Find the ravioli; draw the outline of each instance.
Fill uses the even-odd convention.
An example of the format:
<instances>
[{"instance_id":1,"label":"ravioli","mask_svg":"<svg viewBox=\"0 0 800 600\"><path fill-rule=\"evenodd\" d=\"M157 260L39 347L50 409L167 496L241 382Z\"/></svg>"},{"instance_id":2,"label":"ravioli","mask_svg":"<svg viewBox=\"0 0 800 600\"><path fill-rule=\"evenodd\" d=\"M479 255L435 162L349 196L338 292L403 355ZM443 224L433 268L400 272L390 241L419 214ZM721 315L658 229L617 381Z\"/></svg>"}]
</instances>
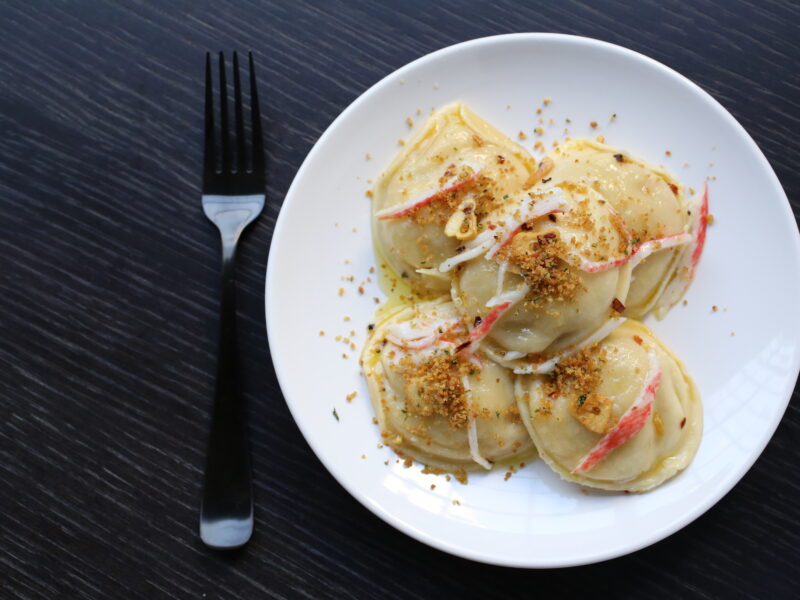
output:
<instances>
[{"instance_id":1,"label":"ravioli","mask_svg":"<svg viewBox=\"0 0 800 600\"><path fill-rule=\"evenodd\" d=\"M588 486L609 490L646 491L672 477L688 465L696 453L702 432L702 407L698 390L679 359L646 326L629 319L597 346L560 363L552 375L520 376L516 382L517 399L523 419L543 460L563 478Z\"/></svg>"},{"instance_id":2,"label":"ravioli","mask_svg":"<svg viewBox=\"0 0 800 600\"><path fill-rule=\"evenodd\" d=\"M521 369L530 363L579 343L599 330L617 314L613 306L625 306L631 272L626 264L628 243L621 220L598 193L586 186L563 183L561 187L533 189L520 195L519 202L538 202L546 194L557 195L562 199L561 210L524 223L502 249L491 259L483 257L469 261L462 265L453 281L451 294L462 316L469 322L483 321L501 298L514 298L515 302L499 317L486 338L486 351L505 366ZM514 210L510 205L491 216L489 223L509 220Z\"/></svg>"},{"instance_id":3,"label":"ravioli","mask_svg":"<svg viewBox=\"0 0 800 600\"><path fill-rule=\"evenodd\" d=\"M403 457L411 458L431 467L455 473L486 469L497 463L525 460L534 454L532 441L520 419L515 399L512 375L487 357L457 351L466 331L451 302L440 300L400 309L374 329L363 353L363 367L384 441Z\"/></svg>"},{"instance_id":4,"label":"ravioli","mask_svg":"<svg viewBox=\"0 0 800 600\"><path fill-rule=\"evenodd\" d=\"M705 242L708 217L708 189L688 200L681 185L668 173L613 147L590 140L568 140L538 163L524 150L459 102L435 111L419 133L403 149L379 179L373 191L373 233L377 255L409 286L393 283L390 301L378 309L361 361L383 440L401 457L465 479L467 471L489 470L495 465L529 460L538 453L563 479L605 490L646 492L674 476L692 462L702 435L703 420L700 394L681 361L639 320L652 312L660 319L683 295L693 279Z\"/></svg>"},{"instance_id":5,"label":"ravioli","mask_svg":"<svg viewBox=\"0 0 800 600\"><path fill-rule=\"evenodd\" d=\"M523 187L536 171L536 164L529 153L479 117L463 104L455 102L433 113L417 136L405 145L402 151L381 176L373 191L373 233L380 251L397 274L403 276L417 292L431 294L446 293L450 286L450 277L435 270L441 261L450 256L475 233L474 228L483 216L504 201L504 196ZM463 219L454 223L451 218L458 211ZM445 233L449 222L451 231Z\"/></svg>"},{"instance_id":6,"label":"ravioli","mask_svg":"<svg viewBox=\"0 0 800 600\"><path fill-rule=\"evenodd\" d=\"M563 144L551 155L555 167L549 174L554 185L563 182L586 185L600 193L623 217L630 231L634 244L689 232L690 208L679 182L663 170L653 167L623 151L598 142L576 138ZM631 284L626 304L625 316L640 319L655 307L663 290L676 275L680 256L688 245L679 245L654 253L633 269Z\"/></svg>"}]
</instances>

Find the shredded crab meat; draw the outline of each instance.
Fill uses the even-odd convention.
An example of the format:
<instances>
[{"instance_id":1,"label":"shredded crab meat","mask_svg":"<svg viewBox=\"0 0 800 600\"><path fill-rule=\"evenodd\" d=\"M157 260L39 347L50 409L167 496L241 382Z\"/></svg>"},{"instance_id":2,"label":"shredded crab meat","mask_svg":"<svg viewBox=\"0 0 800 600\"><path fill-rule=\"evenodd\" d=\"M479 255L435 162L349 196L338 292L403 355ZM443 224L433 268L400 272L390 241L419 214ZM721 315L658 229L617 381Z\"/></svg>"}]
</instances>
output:
<instances>
[{"instance_id":1,"label":"shredded crab meat","mask_svg":"<svg viewBox=\"0 0 800 600\"><path fill-rule=\"evenodd\" d=\"M439 271L443 273L448 272L458 265L462 263L477 257L483 254L494 244L493 231L486 230L469 242L460 253L442 262L439 267Z\"/></svg>"},{"instance_id":2,"label":"shredded crab meat","mask_svg":"<svg viewBox=\"0 0 800 600\"><path fill-rule=\"evenodd\" d=\"M542 363L535 365L528 365L514 368L514 373L519 374L543 374L552 372L561 360L571 356L579 352L585 348L601 341L622 324L626 320L625 316L611 319L591 335L576 345L552 357L548 360Z\"/></svg>"},{"instance_id":3,"label":"shredded crab meat","mask_svg":"<svg viewBox=\"0 0 800 600\"><path fill-rule=\"evenodd\" d=\"M523 299L530 289L528 285L523 285L523 286L515 290L508 291L503 293L499 293L488 301L487 301L485 306L489 308L508 302L515 304Z\"/></svg>"},{"instance_id":4,"label":"shredded crab meat","mask_svg":"<svg viewBox=\"0 0 800 600\"><path fill-rule=\"evenodd\" d=\"M497 277L496 296L498 296L502 293L505 276L509 265L508 261L502 261L499 265Z\"/></svg>"},{"instance_id":5,"label":"shredded crab meat","mask_svg":"<svg viewBox=\"0 0 800 600\"><path fill-rule=\"evenodd\" d=\"M457 176L455 174L445 183L443 188L427 191L406 202L378 211L375 215L378 220L385 220L401 218L418 209L445 198L450 194L460 191L475 182L480 175L482 169L482 165L467 163L463 163L460 167L468 167L473 170L473 174L464 180L458 181Z\"/></svg>"},{"instance_id":6,"label":"shredded crab meat","mask_svg":"<svg viewBox=\"0 0 800 600\"><path fill-rule=\"evenodd\" d=\"M523 186L526 189L530 188L544 178L554 168L555 164L553 160L549 157L544 157L539 163L537 169L529 178Z\"/></svg>"},{"instance_id":7,"label":"shredded crab meat","mask_svg":"<svg viewBox=\"0 0 800 600\"><path fill-rule=\"evenodd\" d=\"M491 259L512 239L525 223L552 213L563 212L567 207L562 195L560 188L553 188L541 193L537 198L524 202L517 212L504 220L503 229L495 231L495 243L491 246L486 254L486 259Z\"/></svg>"},{"instance_id":8,"label":"shredded crab meat","mask_svg":"<svg viewBox=\"0 0 800 600\"><path fill-rule=\"evenodd\" d=\"M470 414L468 426L468 440L471 458L478 464L487 470L491 470L492 464L481 455L479 449L477 429L477 423L475 417ZM471 390L467 376L465 374L462 378L462 383L464 387L465 393L471 393Z\"/></svg>"},{"instance_id":9,"label":"shredded crab meat","mask_svg":"<svg viewBox=\"0 0 800 600\"><path fill-rule=\"evenodd\" d=\"M430 322L421 320L415 320L392 324L387 329L386 339L396 346L407 349L421 349L430 347L434 344L444 335L462 326L461 321L455 318Z\"/></svg>"},{"instance_id":10,"label":"shredded crab meat","mask_svg":"<svg viewBox=\"0 0 800 600\"><path fill-rule=\"evenodd\" d=\"M677 303L685 293L692 281L704 247L706 236L709 204L708 199L708 185L706 181L701 194L692 203L691 241L682 254L678 264L675 276L665 289L656 308L658 317L661 318L666 311Z\"/></svg>"},{"instance_id":11,"label":"shredded crab meat","mask_svg":"<svg viewBox=\"0 0 800 600\"><path fill-rule=\"evenodd\" d=\"M635 400L612 429L591 449L570 473L575 474L592 468L616 448L626 443L641 431L652 411L654 400L662 379L662 373L656 354L652 350L649 354L650 369L645 379L645 385Z\"/></svg>"},{"instance_id":12,"label":"shredded crab meat","mask_svg":"<svg viewBox=\"0 0 800 600\"><path fill-rule=\"evenodd\" d=\"M467 351L466 354L467 358L472 364L476 366L479 371L483 369L484 367L483 363L480 359L475 353Z\"/></svg>"}]
</instances>

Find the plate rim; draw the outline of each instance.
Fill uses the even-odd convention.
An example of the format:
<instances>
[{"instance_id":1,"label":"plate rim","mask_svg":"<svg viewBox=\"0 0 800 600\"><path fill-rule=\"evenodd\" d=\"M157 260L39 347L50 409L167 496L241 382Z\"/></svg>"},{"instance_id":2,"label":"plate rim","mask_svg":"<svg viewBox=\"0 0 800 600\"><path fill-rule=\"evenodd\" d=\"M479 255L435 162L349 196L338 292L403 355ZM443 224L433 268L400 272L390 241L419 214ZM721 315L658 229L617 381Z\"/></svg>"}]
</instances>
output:
<instances>
[{"instance_id":1,"label":"plate rim","mask_svg":"<svg viewBox=\"0 0 800 600\"><path fill-rule=\"evenodd\" d=\"M272 351L273 345L269 289L274 287L273 248L281 242L285 227L285 207L293 196L293 191L326 140L344 119L363 104L374 93L422 63L469 47L502 42L514 39L547 40L560 40L613 51L643 62L686 85L695 92L741 134L760 161L775 190L782 199L782 209L789 222L796 225L791 228L795 257L800 262L800 233L787 196L774 170L760 148L747 131L723 105L697 84L670 67L635 50L606 41L579 35L548 32L519 32L480 37L446 46L419 57L387 74L360 94L335 118L313 145L298 169L283 199L270 241L265 281L265 322L273 367L285 402L299 430L316 457L335 480L359 503L386 523L414 539L438 550L463 558L491 565L533 569L570 567L597 563L627 555L659 542L698 519L732 490L748 472L771 440L787 409L800 372L800 352L794 358L794 363L788 372L794 372L794 378L782 391L785 402L765 431L765 435L753 447L759 449L746 458L725 484L709 495L691 511L672 520L635 543L603 553L580 557L576 560L563 559L530 561L523 558L516 560L503 559L491 554L466 549L426 533L361 494L358 489L347 484L334 463L325 459L320 445L310 436L285 391L288 370Z\"/></svg>"}]
</instances>

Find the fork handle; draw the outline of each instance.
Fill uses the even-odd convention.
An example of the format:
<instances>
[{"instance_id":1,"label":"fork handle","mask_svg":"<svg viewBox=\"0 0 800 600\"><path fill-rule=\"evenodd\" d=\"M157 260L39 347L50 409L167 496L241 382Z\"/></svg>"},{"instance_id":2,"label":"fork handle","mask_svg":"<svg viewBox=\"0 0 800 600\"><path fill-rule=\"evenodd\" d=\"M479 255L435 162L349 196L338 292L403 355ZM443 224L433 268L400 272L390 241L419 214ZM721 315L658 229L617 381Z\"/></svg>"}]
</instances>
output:
<instances>
[{"instance_id":1,"label":"fork handle","mask_svg":"<svg viewBox=\"0 0 800 600\"><path fill-rule=\"evenodd\" d=\"M201 539L208 545L216 548L234 548L245 544L249 539L253 529L252 475L250 461L244 398L240 388L236 327L236 292L235 269L236 242L223 239L222 284L218 362L212 419L208 448L200 526Z\"/></svg>"}]
</instances>

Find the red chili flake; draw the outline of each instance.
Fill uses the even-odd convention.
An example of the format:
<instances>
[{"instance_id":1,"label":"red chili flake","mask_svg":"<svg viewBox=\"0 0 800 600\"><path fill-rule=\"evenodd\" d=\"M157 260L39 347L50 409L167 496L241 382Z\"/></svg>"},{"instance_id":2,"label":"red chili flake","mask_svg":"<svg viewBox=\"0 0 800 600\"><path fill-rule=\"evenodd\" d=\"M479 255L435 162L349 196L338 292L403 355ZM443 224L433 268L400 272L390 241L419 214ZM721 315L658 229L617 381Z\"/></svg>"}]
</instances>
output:
<instances>
[{"instance_id":1,"label":"red chili flake","mask_svg":"<svg viewBox=\"0 0 800 600\"><path fill-rule=\"evenodd\" d=\"M527 223L523 223L520 227L521 230L524 231L529 231L533 228L531 224Z\"/></svg>"},{"instance_id":2,"label":"red chili flake","mask_svg":"<svg viewBox=\"0 0 800 600\"><path fill-rule=\"evenodd\" d=\"M616 154L614 154L614 157L617 162L621 163L625 162L625 156L620 153Z\"/></svg>"},{"instance_id":3,"label":"red chili flake","mask_svg":"<svg viewBox=\"0 0 800 600\"><path fill-rule=\"evenodd\" d=\"M459 352L464 349L471 345L471 341L467 341L461 344L456 348L456 352Z\"/></svg>"},{"instance_id":4,"label":"red chili flake","mask_svg":"<svg viewBox=\"0 0 800 600\"><path fill-rule=\"evenodd\" d=\"M464 251L466 246L462 245L458 247L457 247L455 251L458 254Z\"/></svg>"},{"instance_id":5,"label":"red chili flake","mask_svg":"<svg viewBox=\"0 0 800 600\"><path fill-rule=\"evenodd\" d=\"M680 427L683 429L686 423L686 417L685 417L681 420L680 425Z\"/></svg>"},{"instance_id":6,"label":"red chili flake","mask_svg":"<svg viewBox=\"0 0 800 600\"><path fill-rule=\"evenodd\" d=\"M502 164L506 162L505 156L499 155L497 157L497 162L500 164Z\"/></svg>"},{"instance_id":7,"label":"red chili flake","mask_svg":"<svg viewBox=\"0 0 800 600\"><path fill-rule=\"evenodd\" d=\"M611 304L611 307L616 311L620 313L621 313L625 310L625 306L624 305L618 298L614 298Z\"/></svg>"},{"instance_id":8,"label":"red chili flake","mask_svg":"<svg viewBox=\"0 0 800 600\"><path fill-rule=\"evenodd\" d=\"M473 327L476 327L480 325L482 321L482 319L480 316L476 316L474 320Z\"/></svg>"},{"instance_id":9,"label":"red chili flake","mask_svg":"<svg viewBox=\"0 0 800 600\"><path fill-rule=\"evenodd\" d=\"M676 184L670 183L669 186L673 193L673 194L678 195L678 188Z\"/></svg>"},{"instance_id":10,"label":"red chili flake","mask_svg":"<svg viewBox=\"0 0 800 600\"><path fill-rule=\"evenodd\" d=\"M497 227L497 225L493 223L490 223L488 226L489 229L491 230L495 230Z\"/></svg>"},{"instance_id":11,"label":"red chili flake","mask_svg":"<svg viewBox=\"0 0 800 600\"><path fill-rule=\"evenodd\" d=\"M549 178L544 178L542 179L542 183L546 183L550 181L551 181L552 177L547 177Z\"/></svg>"},{"instance_id":12,"label":"red chili flake","mask_svg":"<svg viewBox=\"0 0 800 600\"><path fill-rule=\"evenodd\" d=\"M635 335L634 334L633 339L637 344L642 345L643 341L641 337L637 335Z\"/></svg>"},{"instance_id":13,"label":"red chili flake","mask_svg":"<svg viewBox=\"0 0 800 600\"><path fill-rule=\"evenodd\" d=\"M537 236L537 242L540 244L544 244L549 242L549 241L553 240L557 237L555 233L553 232L549 232L544 234Z\"/></svg>"},{"instance_id":14,"label":"red chili flake","mask_svg":"<svg viewBox=\"0 0 800 600\"><path fill-rule=\"evenodd\" d=\"M551 212L548 216L549 220L553 222L556 222L557 220L556 215L552 213Z\"/></svg>"}]
</instances>

